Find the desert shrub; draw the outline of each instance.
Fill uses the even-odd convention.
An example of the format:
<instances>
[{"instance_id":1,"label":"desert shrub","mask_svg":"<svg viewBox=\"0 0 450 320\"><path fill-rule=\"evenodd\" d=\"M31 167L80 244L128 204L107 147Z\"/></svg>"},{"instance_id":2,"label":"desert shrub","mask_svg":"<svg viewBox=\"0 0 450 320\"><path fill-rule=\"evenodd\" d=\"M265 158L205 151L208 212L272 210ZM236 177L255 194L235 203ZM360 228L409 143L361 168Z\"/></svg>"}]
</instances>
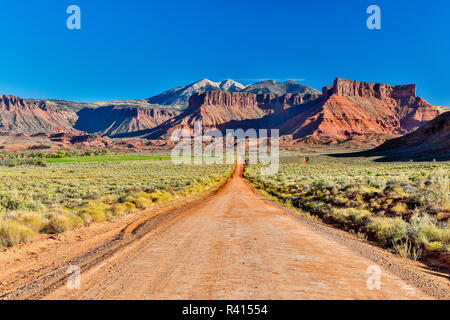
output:
<instances>
[{"instance_id":1,"label":"desert shrub","mask_svg":"<svg viewBox=\"0 0 450 320\"><path fill-rule=\"evenodd\" d=\"M107 204L111 205L115 204L118 200L116 196L112 195L106 195L104 199L104 202Z\"/></svg>"},{"instance_id":2,"label":"desert shrub","mask_svg":"<svg viewBox=\"0 0 450 320\"><path fill-rule=\"evenodd\" d=\"M406 197L407 195L404 190L403 187L399 186L392 185L388 185L384 190L384 194L385 193L387 197L395 199L401 199Z\"/></svg>"},{"instance_id":3,"label":"desert shrub","mask_svg":"<svg viewBox=\"0 0 450 320\"><path fill-rule=\"evenodd\" d=\"M423 226L427 226L429 225L434 226L437 224L437 220L433 217L430 215L424 212L420 212L419 210L415 209L408 222L407 232L409 237L410 238L414 238L419 231Z\"/></svg>"},{"instance_id":4,"label":"desert shrub","mask_svg":"<svg viewBox=\"0 0 450 320\"><path fill-rule=\"evenodd\" d=\"M127 202L135 204L134 203L136 202L136 198L132 197L134 196L128 195L124 197L119 199L119 202L123 202L121 203Z\"/></svg>"},{"instance_id":5,"label":"desert shrub","mask_svg":"<svg viewBox=\"0 0 450 320\"><path fill-rule=\"evenodd\" d=\"M402 202L397 202L397 203L393 205L390 209L391 212L395 214L401 214L405 213L408 209L408 207L406 203Z\"/></svg>"},{"instance_id":6,"label":"desert shrub","mask_svg":"<svg viewBox=\"0 0 450 320\"><path fill-rule=\"evenodd\" d=\"M335 195L332 199L333 204L337 205L338 206L345 206L349 203L349 199L346 196L342 195L338 194L340 195Z\"/></svg>"},{"instance_id":7,"label":"desert shrub","mask_svg":"<svg viewBox=\"0 0 450 320\"><path fill-rule=\"evenodd\" d=\"M68 216L69 215L57 214L50 214L47 221L41 229L41 233L54 234L61 233L71 229L74 227L74 223L79 223L81 221L74 217ZM83 221L81 220L82 225Z\"/></svg>"},{"instance_id":8,"label":"desert shrub","mask_svg":"<svg viewBox=\"0 0 450 320\"><path fill-rule=\"evenodd\" d=\"M428 176L426 180L421 187L419 193L416 195L418 199L424 206L437 210L445 210L450 208L449 201L449 177L442 168L440 168Z\"/></svg>"},{"instance_id":9,"label":"desert shrub","mask_svg":"<svg viewBox=\"0 0 450 320\"><path fill-rule=\"evenodd\" d=\"M168 193L166 192L162 192L158 191L150 194L151 201L156 203L165 200L170 197Z\"/></svg>"},{"instance_id":10,"label":"desert shrub","mask_svg":"<svg viewBox=\"0 0 450 320\"><path fill-rule=\"evenodd\" d=\"M400 241L396 242L393 246L396 252L402 257L411 259L416 261L417 260L421 257L423 250L419 247L415 245L409 240L404 240L406 241Z\"/></svg>"},{"instance_id":11,"label":"desert shrub","mask_svg":"<svg viewBox=\"0 0 450 320\"><path fill-rule=\"evenodd\" d=\"M351 187L348 189L347 188L347 193L351 193L352 192L362 195L370 197L372 197L377 194L378 190L375 188L371 186L361 185L357 186Z\"/></svg>"},{"instance_id":12,"label":"desert shrub","mask_svg":"<svg viewBox=\"0 0 450 320\"><path fill-rule=\"evenodd\" d=\"M135 203L136 207L140 209L144 209L150 206L151 205L151 201L150 200L146 198L141 196L142 197L137 198Z\"/></svg>"},{"instance_id":13,"label":"desert shrub","mask_svg":"<svg viewBox=\"0 0 450 320\"><path fill-rule=\"evenodd\" d=\"M400 218L376 217L372 217L369 222L368 227L376 232L377 236L384 244L388 245L392 245L399 240L406 238L407 234L407 225L405 221Z\"/></svg>"},{"instance_id":14,"label":"desert shrub","mask_svg":"<svg viewBox=\"0 0 450 320\"><path fill-rule=\"evenodd\" d=\"M83 218L86 223L88 219L89 221L88 223L94 222L98 222L106 220L106 215L105 211L109 210L109 205L100 200L92 200L94 201L89 201L85 207L81 209L80 214ZM90 219L86 217L90 215Z\"/></svg>"},{"instance_id":15,"label":"desert shrub","mask_svg":"<svg viewBox=\"0 0 450 320\"><path fill-rule=\"evenodd\" d=\"M106 219L105 210L104 212L101 208L97 208L91 207L86 209L85 209L83 213L88 214L91 218L93 222L98 222L103 221Z\"/></svg>"},{"instance_id":16,"label":"desert shrub","mask_svg":"<svg viewBox=\"0 0 450 320\"><path fill-rule=\"evenodd\" d=\"M379 210L381 208L381 204L379 200L375 199L371 199L369 203L369 205L372 209L377 210Z\"/></svg>"},{"instance_id":17,"label":"desert shrub","mask_svg":"<svg viewBox=\"0 0 450 320\"><path fill-rule=\"evenodd\" d=\"M366 233L362 232L355 232L355 231L351 229L350 231L349 229L349 233L360 239L367 240L368 238Z\"/></svg>"},{"instance_id":18,"label":"desert shrub","mask_svg":"<svg viewBox=\"0 0 450 320\"><path fill-rule=\"evenodd\" d=\"M93 219L91 215L87 213L80 213L79 216L83 221L85 225L89 225L88 224L92 223Z\"/></svg>"},{"instance_id":19,"label":"desert shrub","mask_svg":"<svg viewBox=\"0 0 450 320\"><path fill-rule=\"evenodd\" d=\"M367 210L362 209L364 210L353 208L348 208L344 209L334 209L332 213L334 217L338 220L342 222L346 222L350 221L357 224L362 225L363 225L368 221L371 216L371 212Z\"/></svg>"},{"instance_id":20,"label":"desert shrub","mask_svg":"<svg viewBox=\"0 0 450 320\"><path fill-rule=\"evenodd\" d=\"M422 243L427 244L431 242L438 241L444 243L446 243L450 241L450 230L448 229L441 228L437 226L433 225L423 225L419 230L415 236L415 239L420 243Z\"/></svg>"},{"instance_id":21,"label":"desert shrub","mask_svg":"<svg viewBox=\"0 0 450 320\"><path fill-rule=\"evenodd\" d=\"M34 233L32 230L13 221L6 221L2 220L4 221L0 221L0 247L10 247L21 243L30 241L34 237Z\"/></svg>"},{"instance_id":22,"label":"desert shrub","mask_svg":"<svg viewBox=\"0 0 450 320\"><path fill-rule=\"evenodd\" d=\"M19 223L29 228L35 232L39 232L45 223L45 220L43 216L37 213L26 213L20 215L17 220Z\"/></svg>"},{"instance_id":23,"label":"desert shrub","mask_svg":"<svg viewBox=\"0 0 450 320\"><path fill-rule=\"evenodd\" d=\"M442 250L443 251L450 252L450 243L446 243L448 244L444 244Z\"/></svg>"},{"instance_id":24,"label":"desert shrub","mask_svg":"<svg viewBox=\"0 0 450 320\"><path fill-rule=\"evenodd\" d=\"M126 207L128 212L129 212L135 209L136 207L134 203L128 202L124 202L124 204Z\"/></svg>"},{"instance_id":25,"label":"desert shrub","mask_svg":"<svg viewBox=\"0 0 450 320\"><path fill-rule=\"evenodd\" d=\"M427 251L440 251L442 250L444 246L443 243L442 243L438 241L433 241L435 242L427 243L425 247Z\"/></svg>"},{"instance_id":26,"label":"desert shrub","mask_svg":"<svg viewBox=\"0 0 450 320\"><path fill-rule=\"evenodd\" d=\"M292 203L293 206L297 207L318 215L325 215L329 213L330 209L324 202L312 200L313 201L303 201L300 199L292 199L291 203Z\"/></svg>"},{"instance_id":27,"label":"desert shrub","mask_svg":"<svg viewBox=\"0 0 450 320\"><path fill-rule=\"evenodd\" d=\"M129 210L127 205L123 203L119 203L115 204L111 207L111 211L113 215L120 215L124 213L128 212L128 209Z\"/></svg>"},{"instance_id":28,"label":"desert shrub","mask_svg":"<svg viewBox=\"0 0 450 320\"><path fill-rule=\"evenodd\" d=\"M73 229L81 227L85 225L84 221L79 215L73 214L69 214L71 215L68 215L71 227Z\"/></svg>"}]
</instances>

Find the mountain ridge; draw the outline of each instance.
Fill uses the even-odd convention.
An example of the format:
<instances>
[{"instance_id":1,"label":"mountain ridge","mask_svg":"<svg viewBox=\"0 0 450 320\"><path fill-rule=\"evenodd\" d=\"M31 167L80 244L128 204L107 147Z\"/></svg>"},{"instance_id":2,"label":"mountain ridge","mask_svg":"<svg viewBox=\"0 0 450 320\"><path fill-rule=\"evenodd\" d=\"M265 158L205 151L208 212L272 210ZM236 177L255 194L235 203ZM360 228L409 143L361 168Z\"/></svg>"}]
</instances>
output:
<instances>
[{"instance_id":1,"label":"mountain ridge","mask_svg":"<svg viewBox=\"0 0 450 320\"><path fill-rule=\"evenodd\" d=\"M189 101L189 107L177 117L166 122L143 134L146 138L166 138L176 127L192 132L194 120L202 120L204 128L217 127L221 130L234 127L245 128L252 126L256 129L262 128L267 129L275 128L280 130L280 135L289 136L293 139L303 139L314 136L319 141L345 140L354 136L375 135L383 134L387 137L409 133L441 113L439 109L432 106L421 98L416 96L416 85L390 85L349 80L337 78L333 86L323 87L323 94L285 94L281 95L267 94L256 94L248 92L236 92L232 93L211 91L192 95ZM245 120L243 113L248 115Z\"/></svg>"},{"instance_id":2,"label":"mountain ridge","mask_svg":"<svg viewBox=\"0 0 450 320\"><path fill-rule=\"evenodd\" d=\"M237 128L278 129L287 140L298 140L307 143L331 143L348 140L358 136L375 137L381 143L388 138L409 133L442 113L442 108L434 107L421 98L416 96L416 85L394 85L357 81L336 78L333 85L322 88L322 92L300 85L293 81L281 83L274 81L263 81L255 85L245 86L229 79L218 82L203 79L189 85L168 90L164 99L170 96L168 101L176 101L181 97L188 100L186 107L177 107L170 105L152 104L146 99L109 101L93 103L73 103L64 100L24 99L12 96L3 99L0 109L0 131L5 132L32 134L43 133L52 134L62 132L95 134L112 138L139 137L149 139L167 139L175 129L182 128L191 131L195 120L202 120L205 128L217 128L221 130ZM279 93L254 93L249 91L267 90L265 88ZM302 93L284 93L289 91L305 91Z\"/></svg>"},{"instance_id":3,"label":"mountain ridge","mask_svg":"<svg viewBox=\"0 0 450 320\"><path fill-rule=\"evenodd\" d=\"M320 94L320 92L308 86L299 84L292 80L281 83L274 80L267 80L245 86L231 79L226 79L220 82L214 82L206 78L188 85L170 89L160 94L147 99L146 102L172 106L178 106L183 109L187 107L189 103L189 97L196 93L211 91L240 92L263 93L279 94L294 93L303 93Z\"/></svg>"},{"instance_id":4,"label":"mountain ridge","mask_svg":"<svg viewBox=\"0 0 450 320\"><path fill-rule=\"evenodd\" d=\"M278 82L274 80L265 80L245 87L242 91L247 92L258 94L263 94L267 93L272 94L281 94L279 95L285 94L292 93L315 94L320 94L320 91L317 90L305 85L299 84L292 80L289 80L285 82Z\"/></svg>"}]
</instances>

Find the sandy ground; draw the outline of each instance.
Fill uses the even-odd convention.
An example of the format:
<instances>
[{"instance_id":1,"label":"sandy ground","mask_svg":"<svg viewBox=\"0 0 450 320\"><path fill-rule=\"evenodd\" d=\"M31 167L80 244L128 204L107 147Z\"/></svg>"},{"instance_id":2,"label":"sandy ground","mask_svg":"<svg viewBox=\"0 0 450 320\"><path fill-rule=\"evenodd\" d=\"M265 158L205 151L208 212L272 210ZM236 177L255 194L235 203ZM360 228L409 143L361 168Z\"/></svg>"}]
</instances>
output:
<instances>
[{"instance_id":1,"label":"sandy ground","mask_svg":"<svg viewBox=\"0 0 450 320\"><path fill-rule=\"evenodd\" d=\"M67 267L79 262L83 263L98 262L105 251L115 253L121 246L123 242L128 243L134 241L135 238L127 239L126 234L142 222L172 211L181 208L200 202L205 198L209 197L217 191L217 186L201 195L193 196L187 199L183 198L168 204L157 205L149 209L118 217L112 220L98 223L93 223L85 227L55 235L37 235L33 241L10 248L0 253L0 299L34 298L41 296L40 287L47 287L53 278L58 278L61 273L66 276Z\"/></svg>"},{"instance_id":2,"label":"sandy ground","mask_svg":"<svg viewBox=\"0 0 450 320\"><path fill-rule=\"evenodd\" d=\"M142 226L144 235L81 273L81 286L79 290L68 289L65 284L54 290L47 291L41 298L48 299L427 299L432 298L420 290L408 284L380 265L373 267L376 263L349 247L312 228L306 223L296 220L281 208L263 199L245 182L237 172L229 183L214 196L198 204L182 210L176 214L167 215L163 220ZM370 268L380 269L380 289L370 289L367 284Z\"/></svg>"}]
</instances>

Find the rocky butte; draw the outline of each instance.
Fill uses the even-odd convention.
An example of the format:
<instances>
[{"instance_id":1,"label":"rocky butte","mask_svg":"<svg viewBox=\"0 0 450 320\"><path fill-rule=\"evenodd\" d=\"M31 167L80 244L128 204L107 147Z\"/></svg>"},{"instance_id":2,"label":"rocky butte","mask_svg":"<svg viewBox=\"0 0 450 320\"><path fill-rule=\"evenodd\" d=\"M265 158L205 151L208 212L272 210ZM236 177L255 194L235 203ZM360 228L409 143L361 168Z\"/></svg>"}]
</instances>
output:
<instances>
[{"instance_id":1,"label":"rocky butte","mask_svg":"<svg viewBox=\"0 0 450 320\"><path fill-rule=\"evenodd\" d=\"M315 107L304 112L283 124L280 128L283 134L291 134L295 140L309 136L332 139L347 139L352 137L373 134L401 135L411 132L423 124L433 119L441 113L440 109L432 106L421 98L416 96L416 85L391 85L348 80L337 78L333 86L323 87L323 98Z\"/></svg>"},{"instance_id":2,"label":"rocky butte","mask_svg":"<svg viewBox=\"0 0 450 320\"><path fill-rule=\"evenodd\" d=\"M348 80L340 78L336 78L333 86L324 87L322 91L325 99L334 94L341 97L350 96L357 96L365 98L387 99L389 98L401 100L416 96L416 84L404 85L391 85Z\"/></svg>"}]
</instances>

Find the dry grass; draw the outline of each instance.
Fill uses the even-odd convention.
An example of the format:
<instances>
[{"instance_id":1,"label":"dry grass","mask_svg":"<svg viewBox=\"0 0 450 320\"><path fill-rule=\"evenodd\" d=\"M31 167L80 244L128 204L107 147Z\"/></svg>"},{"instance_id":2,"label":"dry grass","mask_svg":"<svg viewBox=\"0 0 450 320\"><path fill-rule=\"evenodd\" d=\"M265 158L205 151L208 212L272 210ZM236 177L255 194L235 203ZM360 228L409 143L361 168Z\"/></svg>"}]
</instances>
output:
<instances>
[{"instance_id":1,"label":"dry grass","mask_svg":"<svg viewBox=\"0 0 450 320\"><path fill-rule=\"evenodd\" d=\"M35 233L59 233L96 222L112 219L117 216L148 208L157 203L162 203L201 192L216 185L231 173L232 165L176 165L169 161L123 161L121 162L59 163L51 163L46 167L39 167L28 165L17 167L0 166L0 246L4 247L13 246L19 243L29 241Z\"/></svg>"}]
</instances>

